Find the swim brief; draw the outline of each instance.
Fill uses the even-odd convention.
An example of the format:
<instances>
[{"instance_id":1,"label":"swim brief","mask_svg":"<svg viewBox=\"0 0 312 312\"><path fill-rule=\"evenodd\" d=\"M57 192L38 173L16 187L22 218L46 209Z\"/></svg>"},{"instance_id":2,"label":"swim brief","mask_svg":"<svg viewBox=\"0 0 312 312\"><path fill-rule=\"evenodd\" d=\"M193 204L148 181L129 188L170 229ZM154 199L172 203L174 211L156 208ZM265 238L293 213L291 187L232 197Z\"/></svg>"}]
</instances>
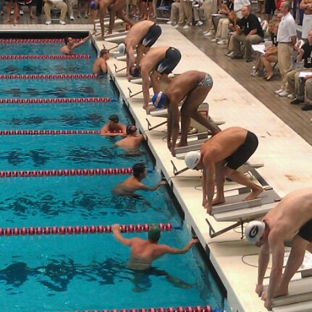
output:
<instances>
[{"instance_id":1,"label":"swim brief","mask_svg":"<svg viewBox=\"0 0 312 312\"><path fill-rule=\"evenodd\" d=\"M147 33L143 39L142 38L141 44L146 47L150 47L154 45L154 44L160 36L162 32L161 28L159 25L153 24L149 29Z\"/></svg>"},{"instance_id":2,"label":"swim brief","mask_svg":"<svg viewBox=\"0 0 312 312\"><path fill-rule=\"evenodd\" d=\"M170 47L166 52L165 58L158 63L158 65L156 65L156 71L160 73L161 74L170 74L180 61L181 59L181 55L180 51L172 47Z\"/></svg>"},{"instance_id":3,"label":"swim brief","mask_svg":"<svg viewBox=\"0 0 312 312\"><path fill-rule=\"evenodd\" d=\"M211 76L207 73L206 73L204 78L202 79L198 85L200 88L200 86L212 88L213 84L213 80Z\"/></svg>"},{"instance_id":4,"label":"swim brief","mask_svg":"<svg viewBox=\"0 0 312 312\"><path fill-rule=\"evenodd\" d=\"M253 133L249 131L247 131L247 133L246 138L244 142L233 154L226 158L226 166L234 170L235 170L244 164L251 156L256 150L258 146L258 140L257 136Z\"/></svg>"},{"instance_id":5,"label":"swim brief","mask_svg":"<svg viewBox=\"0 0 312 312\"><path fill-rule=\"evenodd\" d=\"M312 242L312 220L310 220L300 228L298 234L301 238L307 241Z\"/></svg>"}]
</instances>

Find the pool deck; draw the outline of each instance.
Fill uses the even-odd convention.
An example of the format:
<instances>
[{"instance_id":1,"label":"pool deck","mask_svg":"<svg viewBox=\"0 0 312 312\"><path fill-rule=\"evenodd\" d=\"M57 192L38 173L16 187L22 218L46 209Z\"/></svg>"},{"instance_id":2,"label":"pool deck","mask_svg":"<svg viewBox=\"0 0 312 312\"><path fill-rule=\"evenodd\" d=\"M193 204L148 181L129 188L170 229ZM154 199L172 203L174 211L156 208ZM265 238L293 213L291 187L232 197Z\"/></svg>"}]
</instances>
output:
<instances>
[{"instance_id":1,"label":"pool deck","mask_svg":"<svg viewBox=\"0 0 312 312\"><path fill-rule=\"evenodd\" d=\"M293 190L311 186L312 178L312 167L310 163L312 158L312 147L244 88L240 84L183 36L180 32L170 26L162 25L163 33L155 46L172 46L178 48L182 54L182 60L173 72L178 74L188 70L200 69L211 74L214 80L214 85L206 100L209 104L209 114L213 119L226 121L220 128L224 129L233 126L240 126L254 132L259 137L259 147L251 159L251 163L264 163L263 167L256 170L281 198ZM141 90L141 86L128 82L125 76L125 69L115 74L115 65L119 70L125 66L124 62L116 61L112 56L108 62L111 75L121 93L121 97L129 108L140 130L144 135L151 150L155 156L157 168L160 168L181 205L185 213L185 222L193 228L204 248L209 250L210 259L227 290L228 296L228 301L232 311L245 311L249 312L266 311L261 300L257 297L254 291L257 274L257 261L258 249L241 239L240 227L234 229L214 238L210 238L206 218L217 232L234 223L228 222L218 222L212 217L207 215L201 205L202 200L200 172L189 170L179 175L174 175L171 160L179 170L185 167L184 162L173 157L167 148L165 137L166 125L161 126L149 132L146 118L153 126L166 119L149 116L142 108L143 102L141 94L129 97L129 87L133 94ZM66 25L66 30L92 30L92 25ZM101 41L97 41L98 48L102 50L103 44L108 48L115 46L115 44ZM0 30L8 28L17 30L22 26L1 26ZM236 186L227 182L226 189ZM54 26L58 30L65 26ZM30 31L36 28L28 26ZM233 194L231 191L225 194Z\"/></svg>"}]
</instances>

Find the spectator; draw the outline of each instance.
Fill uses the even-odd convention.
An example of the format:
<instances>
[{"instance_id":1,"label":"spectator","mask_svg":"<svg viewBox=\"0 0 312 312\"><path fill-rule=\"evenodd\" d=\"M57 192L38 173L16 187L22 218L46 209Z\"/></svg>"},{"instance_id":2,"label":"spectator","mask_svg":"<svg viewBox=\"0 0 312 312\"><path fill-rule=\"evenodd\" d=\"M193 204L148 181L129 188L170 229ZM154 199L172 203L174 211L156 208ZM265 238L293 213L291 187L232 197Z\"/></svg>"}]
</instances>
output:
<instances>
[{"instance_id":1,"label":"spectator","mask_svg":"<svg viewBox=\"0 0 312 312\"><path fill-rule=\"evenodd\" d=\"M301 109L304 111L312 110L312 75L310 75L305 77L305 103L302 107Z\"/></svg>"},{"instance_id":2,"label":"spectator","mask_svg":"<svg viewBox=\"0 0 312 312\"><path fill-rule=\"evenodd\" d=\"M194 25L197 26L202 26L203 24L202 20L203 18L202 0L196 0L192 2L193 13Z\"/></svg>"},{"instance_id":3,"label":"spectator","mask_svg":"<svg viewBox=\"0 0 312 312\"><path fill-rule=\"evenodd\" d=\"M271 42L271 46L267 47L266 48L264 53L259 55L257 62L257 63L251 74L254 77L259 75L259 72L262 72L264 67L266 70L266 76L263 78L267 81L270 81L272 79L273 75L273 69L271 63L276 63L278 59L277 56L277 37L278 23L274 21L270 21L269 24L269 30L271 38L272 44Z\"/></svg>"},{"instance_id":4,"label":"spectator","mask_svg":"<svg viewBox=\"0 0 312 312\"><path fill-rule=\"evenodd\" d=\"M242 15L241 10L243 6L244 8L244 6L248 8L249 12L253 11L252 10L251 6L251 2L248 0L234 0L234 9L233 9L237 14L237 16L240 20L242 17Z\"/></svg>"},{"instance_id":5,"label":"spectator","mask_svg":"<svg viewBox=\"0 0 312 312\"><path fill-rule=\"evenodd\" d=\"M283 97L288 96L287 87L287 72L291 71L293 65L292 60L293 52L296 42L296 24L293 17L290 13L290 2L285 1L280 6L280 10L283 16L279 25L277 34L278 50L278 65L282 80L282 84L280 89L274 92Z\"/></svg>"},{"instance_id":6,"label":"spectator","mask_svg":"<svg viewBox=\"0 0 312 312\"><path fill-rule=\"evenodd\" d=\"M84 17L87 18L88 18L89 8L89 4L88 0L78 0L77 6L78 14L77 13L77 18L80 18L81 16L81 12L83 6L84 8Z\"/></svg>"},{"instance_id":7,"label":"spectator","mask_svg":"<svg viewBox=\"0 0 312 312\"><path fill-rule=\"evenodd\" d=\"M5 22L8 23L10 23L10 17L12 6L13 3L14 16L13 17L13 23L16 24L18 23L19 13L19 6L17 2L17 0L5 0L6 6L6 8L7 18Z\"/></svg>"},{"instance_id":8,"label":"spectator","mask_svg":"<svg viewBox=\"0 0 312 312\"><path fill-rule=\"evenodd\" d=\"M170 19L167 24L169 24L173 26L176 26L178 23L180 16L180 6L181 8L180 0L173 0L175 1L171 4L171 8Z\"/></svg>"},{"instance_id":9,"label":"spectator","mask_svg":"<svg viewBox=\"0 0 312 312\"><path fill-rule=\"evenodd\" d=\"M181 27L184 23L185 24L183 28L184 29L188 29L192 24L192 17L193 19L192 10L192 1L190 0L181 0L180 3L180 12L179 21L178 23Z\"/></svg>"},{"instance_id":10,"label":"spectator","mask_svg":"<svg viewBox=\"0 0 312 312\"><path fill-rule=\"evenodd\" d=\"M46 16L46 20L45 24L48 25L49 25L52 23L51 18L51 10L54 6L55 7L61 10L61 14L59 23L62 25L64 25L66 24L65 19L67 11L67 4L61 0L43 0L44 4L44 11Z\"/></svg>"},{"instance_id":11,"label":"spectator","mask_svg":"<svg viewBox=\"0 0 312 312\"><path fill-rule=\"evenodd\" d=\"M308 33L312 28L312 2L309 0L302 0L300 3L300 9L304 10L303 20L302 27L302 32L301 39L302 39L306 40L308 37Z\"/></svg>"},{"instance_id":12,"label":"spectator","mask_svg":"<svg viewBox=\"0 0 312 312\"><path fill-rule=\"evenodd\" d=\"M236 34L235 28L239 19L235 11L231 11L229 14L228 19L229 17L229 24L228 28L229 32L228 41L228 51L227 56L231 57L232 56L234 55L233 49L233 35Z\"/></svg>"},{"instance_id":13,"label":"spectator","mask_svg":"<svg viewBox=\"0 0 312 312\"><path fill-rule=\"evenodd\" d=\"M248 8L246 6L241 8L241 12L243 17L239 20L235 28L236 32L233 36L232 41L233 39L233 49L234 55L233 53L232 59L242 58L241 45L243 43L245 44L246 54L246 62L252 62L252 44L256 44L261 42L264 37L264 33L262 29L261 25L258 19L254 14L250 13Z\"/></svg>"},{"instance_id":14,"label":"spectator","mask_svg":"<svg viewBox=\"0 0 312 312\"><path fill-rule=\"evenodd\" d=\"M168 76L173 70L181 60L181 55L180 51L172 47L154 47L156 48L151 48L147 54L143 56L139 65L135 65L130 68L130 75L134 77L142 77L142 86L144 102L143 108L148 112L148 104L150 100L149 87L150 89L150 81L153 88L154 94L160 92L160 79L170 84L171 80Z\"/></svg>"},{"instance_id":15,"label":"spectator","mask_svg":"<svg viewBox=\"0 0 312 312\"><path fill-rule=\"evenodd\" d=\"M202 8L203 6L204 15L206 22L207 29L204 33L205 36L210 36L214 35L215 32L212 21L212 17L211 14L217 12L217 0L204 0ZM249 0L245 0L247 1Z\"/></svg>"},{"instance_id":16,"label":"spectator","mask_svg":"<svg viewBox=\"0 0 312 312\"><path fill-rule=\"evenodd\" d=\"M73 0L65 0L65 1L67 5L67 11L69 15L70 20L73 21L74 21L73 8Z\"/></svg>"},{"instance_id":17,"label":"spectator","mask_svg":"<svg viewBox=\"0 0 312 312\"><path fill-rule=\"evenodd\" d=\"M107 74L107 61L109 58L109 50L105 49L103 49L100 51L100 55L95 61L92 68L92 72L97 75L106 74Z\"/></svg>"},{"instance_id":18,"label":"spectator","mask_svg":"<svg viewBox=\"0 0 312 312\"><path fill-rule=\"evenodd\" d=\"M304 102L304 97L305 79L300 77L300 73L307 71L311 72L312 66L312 30L310 30L308 34L308 42L302 45L302 47L298 50L297 61L298 62L304 61L303 68L298 68L292 71L287 73L287 84L288 82L287 90L294 99L290 103L296 105L300 104Z\"/></svg>"},{"instance_id":19,"label":"spectator","mask_svg":"<svg viewBox=\"0 0 312 312\"><path fill-rule=\"evenodd\" d=\"M273 16L276 9L275 0L265 0L265 18L268 23L272 17Z\"/></svg>"}]
</instances>

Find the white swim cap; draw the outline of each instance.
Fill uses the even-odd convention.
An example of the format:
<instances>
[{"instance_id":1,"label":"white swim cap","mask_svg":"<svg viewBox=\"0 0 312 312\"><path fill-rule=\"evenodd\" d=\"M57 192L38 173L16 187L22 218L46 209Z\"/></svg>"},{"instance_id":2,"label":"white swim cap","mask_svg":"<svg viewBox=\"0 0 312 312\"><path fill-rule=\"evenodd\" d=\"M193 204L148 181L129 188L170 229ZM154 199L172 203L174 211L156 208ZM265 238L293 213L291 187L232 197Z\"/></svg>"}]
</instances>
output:
<instances>
[{"instance_id":1,"label":"white swim cap","mask_svg":"<svg viewBox=\"0 0 312 312\"><path fill-rule=\"evenodd\" d=\"M201 154L199 151L192 151L187 153L184 160L186 165L189 169L194 169L199 162L200 162Z\"/></svg>"},{"instance_id":2,"label":"white swim cap","mask_svg":"<svg viewBox=\"0 0 312 312\"><path fill-rule=\"evenodd\" d=\"M265 229L265 223L262 221L256 220L249 222L245 229L245 236L248 241L248 242L253 243L253 244L258 242L261 237L262 236Z\"/></svg>"},{"instance_id":3,"label":"white swim cap","mask_svg":"<svg viewBox=\"0 0 312 312\"><path fill-rule=\"evenodd\" d=\"M123 55L125 54L125 45L126 44L122 43L118 45L118 52Z\"/></svg>"}]
</instances>

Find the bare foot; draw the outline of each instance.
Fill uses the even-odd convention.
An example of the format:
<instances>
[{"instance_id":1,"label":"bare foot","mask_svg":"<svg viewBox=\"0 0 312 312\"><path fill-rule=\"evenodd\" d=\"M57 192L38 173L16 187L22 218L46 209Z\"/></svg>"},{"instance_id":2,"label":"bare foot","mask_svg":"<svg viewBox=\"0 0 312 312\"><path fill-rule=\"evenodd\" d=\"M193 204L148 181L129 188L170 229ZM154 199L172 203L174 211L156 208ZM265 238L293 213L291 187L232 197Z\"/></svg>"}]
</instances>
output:
<instances>
[{"instance_id":1,"label":"bare foot","mask_svg":"<svg viewBox=\"0 0 312 312\"><path fill-rule=\"evenodd\" d=\"M208 207L206 210L207 214L212 215L212 207Z\"/></svg>"},{"instance_id":2,"label":"bare foot","mask_svg":"<svg viewBox=\"0 0 312 312\"><path fill-rule=\"evenodd\" d=\"M274 296L274 298L277 297L284 296L288 295L288 288L278 288Z\"/></svg>"},{"instance_id":3,"label":"bare foot","mask_svg":"<svg viewBox=\"0 0 312 312\"><path fill-rule=\"evenodd\" d=\"M213 198L212 204L213 206L225 203L225 199L223 198L215 198L214 200Z\"/></svg>"},{"instance_id":4,"label":"bare foot","mask_svg":"<svg viewBox=\"0 0 312 312\"><path fill-rule=\"evenodd\" d=\"M4 22L6 23L10 23L10 19L8 19Z\"/></svg>"},{"instance_id":5,"label":"bare foot","mask_svg":"<svg viewBox=\"0 0 312 312\"><path fill-rule=\"evenodd\" d=\"M243 200L251 200L255 199L263 192L263 188L259 186L257 186L257 188L251 191L251 193Z\"/></svg>"},{"instance_id":6,"label":"bare foot","mask_svg":"<svg viewBox=\"0 0 312 312\"><path fill-rule=\"evenodd\" d=\"M15 24L18 24L18 20L16 19L15 18L13 23Z\"/></svg>"},{"instance_id":7,"label":"bare foot","mask_svg":"<svg viewBox=\"0 0 312 312\"><path fill-rule=\"evenodd\" d=\"M175 146L180 147L186 146L189 144L185 143L182 143L181 141Z\"/></svg>"}]
</instances>

